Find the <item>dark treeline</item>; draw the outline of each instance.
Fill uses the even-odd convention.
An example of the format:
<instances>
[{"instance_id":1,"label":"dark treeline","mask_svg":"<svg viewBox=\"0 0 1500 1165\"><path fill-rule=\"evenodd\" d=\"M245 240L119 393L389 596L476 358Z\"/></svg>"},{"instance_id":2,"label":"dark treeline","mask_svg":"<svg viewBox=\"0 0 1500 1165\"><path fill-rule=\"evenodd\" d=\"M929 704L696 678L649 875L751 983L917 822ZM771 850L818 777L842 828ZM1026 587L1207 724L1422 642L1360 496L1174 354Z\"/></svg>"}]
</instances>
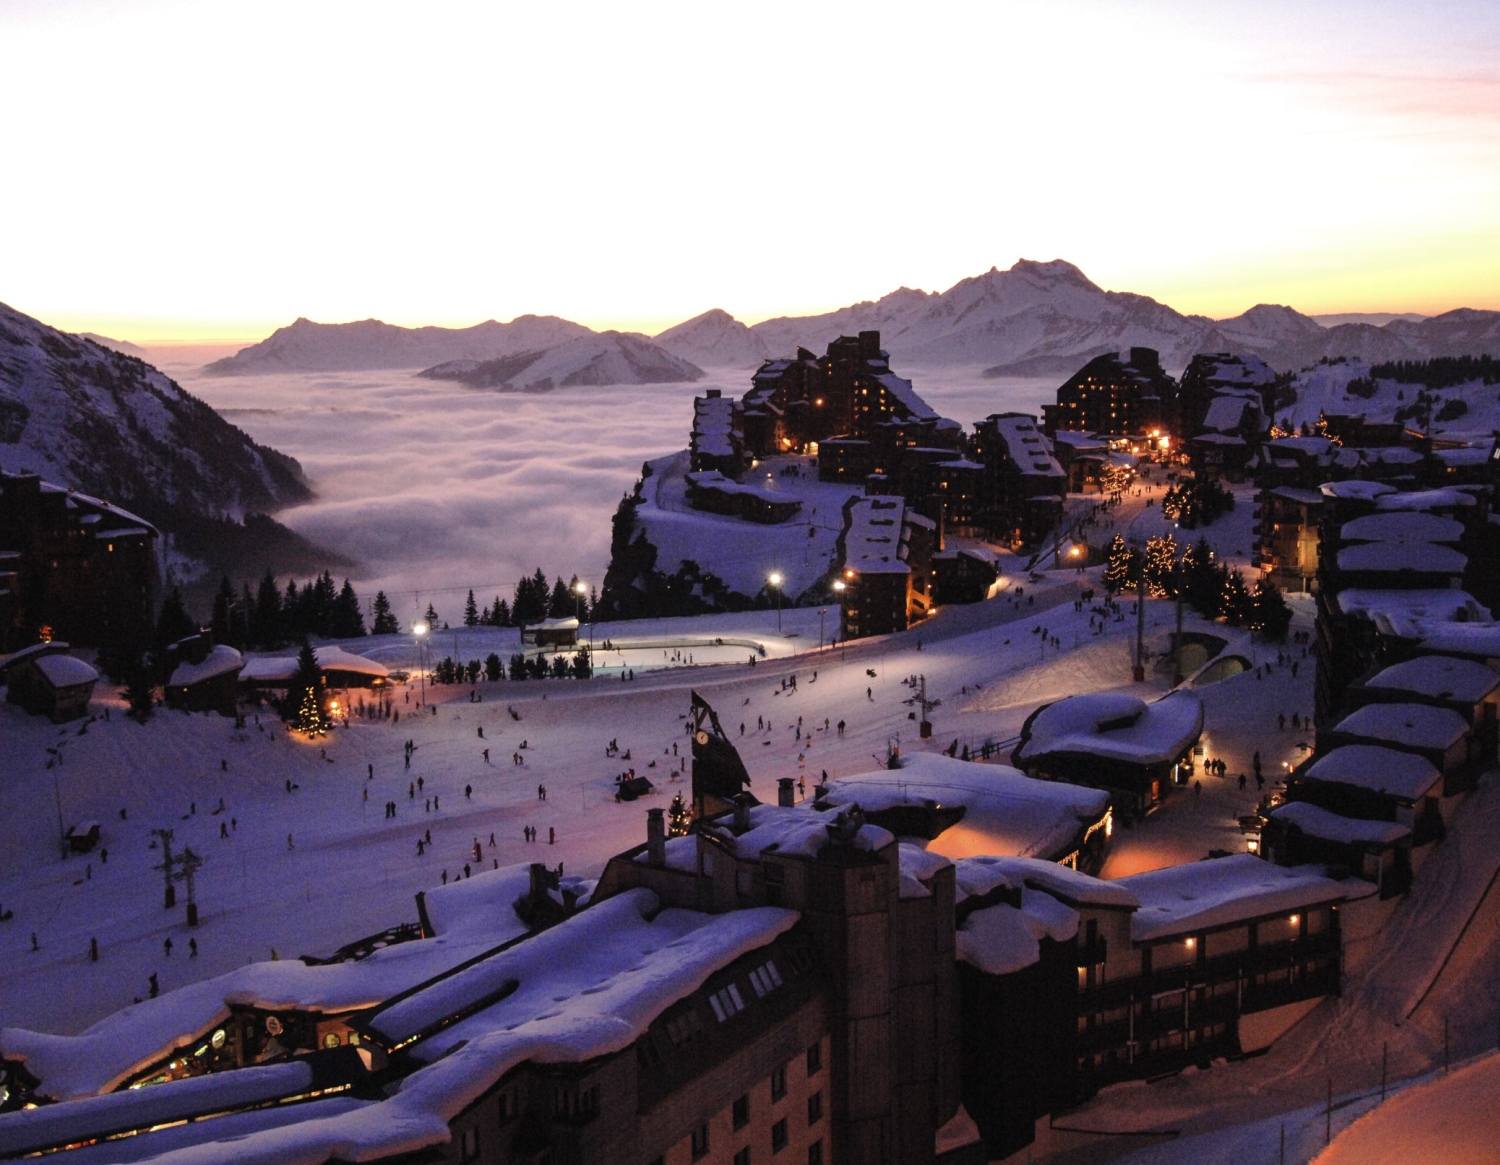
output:
<instances>
[{"instance_id":1,"label":"dark treeline","mask_svg":"<svg viewBox=\"0 0 1500 1165\"><path fill-rule=\"evenodd\" d=\"M1500 382L1500 359L1489 355L1475 356L1440 357L1425 361L1397 361L1371 366L1369 376L1372 380L1385 379L1405 384L1419 384L1431 389L1454 387L1478 381L1488 385Z\"/></svg>"},{"instance_id":2,"label":"dark treeline","mask_svg":"<svg viewBox=\"0 0 1500 1165\"><path fill-rule=\"evenodd\" d=\"M462 621L465 626L530 626L549 618L579 617L587 620L597 605L597 593L579 594L579 580L575 574L567 583L560 576L549 586L544 572L538 567L532 576L519 579L510 602L496 594L492 604L479 608L473 590L468 591ZM430 603L426 615L430 624L440 619Z\"/></svg>"}]
</instances>

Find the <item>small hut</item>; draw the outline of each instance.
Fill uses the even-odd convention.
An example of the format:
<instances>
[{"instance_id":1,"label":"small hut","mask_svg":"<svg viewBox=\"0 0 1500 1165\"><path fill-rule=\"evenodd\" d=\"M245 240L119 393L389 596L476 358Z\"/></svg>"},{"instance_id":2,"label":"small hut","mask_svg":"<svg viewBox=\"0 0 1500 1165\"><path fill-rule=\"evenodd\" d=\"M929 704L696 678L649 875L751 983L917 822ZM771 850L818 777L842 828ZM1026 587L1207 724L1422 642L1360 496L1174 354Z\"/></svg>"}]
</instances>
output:
<instances>
[{"instance_id":1,"label":"small hut","mask_svg":"<svg viewBox=\"0 0 1500 1165\"><path fill-rule=\"evenodd\" d=\"M86 662L67 654L32 651L18 663L6 669L8 675L7 700L36 715L46 715L57 724L86 715L94 687L98 679L98 672Z\"/></svg>"}]
</instances>

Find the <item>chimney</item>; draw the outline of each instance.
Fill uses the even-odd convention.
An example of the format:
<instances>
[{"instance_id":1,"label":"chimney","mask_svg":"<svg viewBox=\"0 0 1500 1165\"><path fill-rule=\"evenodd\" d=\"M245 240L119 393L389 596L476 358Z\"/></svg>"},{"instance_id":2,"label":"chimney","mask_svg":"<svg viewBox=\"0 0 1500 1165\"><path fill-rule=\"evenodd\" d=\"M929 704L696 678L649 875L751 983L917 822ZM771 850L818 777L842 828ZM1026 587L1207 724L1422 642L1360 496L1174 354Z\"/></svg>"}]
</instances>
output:
<instances>
[{"instance_id":1,"label":"chimney","mask_svg":"<svg viewBox=\"0 0 1500 1165\"><path fill-rule=\"evenodd\" d=\"M721 390L716 388L711 388L706 390L705 395L706 399L719 399L721 396Z\"/></svg>"},{"instance_id":2,"label":"chimney","mask_svg":"<svg viewBox=\"0 0 1500 1165\"><path fill-rule=\"evenodd\" d=\"M751 827L749 813L752 800L745 794L741 793L734 798L734 806L732 831L737 836L749 831Z\"/></svg>"},{"instance_id":3,"label":"chimney","mask_svg":"<svg viewBox=\"0 0 1500 1165\"><path fill-rule=\"evenodd\" d=\"M795 803L795 782L793 778L783 777L778 780L778 807L792 807Z\"/></svg>"},{"instance_id":4,"label":"chimney","mask_svg":"<svg viewBox=\"0 0 1500 1165\"><path fill-rule=\"evenodd\" d=\"M663 808L652 808L648 810L647 830L648 860L650 864L660 867L666 865L666 832Z\"/></svg>"}]
</instances>

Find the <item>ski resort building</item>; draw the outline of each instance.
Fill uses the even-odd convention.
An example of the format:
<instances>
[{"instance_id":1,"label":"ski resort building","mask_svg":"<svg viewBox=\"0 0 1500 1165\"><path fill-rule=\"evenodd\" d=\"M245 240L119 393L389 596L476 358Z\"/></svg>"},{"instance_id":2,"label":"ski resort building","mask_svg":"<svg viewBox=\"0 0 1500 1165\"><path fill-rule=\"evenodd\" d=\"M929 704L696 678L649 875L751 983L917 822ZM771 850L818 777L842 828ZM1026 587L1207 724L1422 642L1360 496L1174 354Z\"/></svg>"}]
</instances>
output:
<instances>
[{"instance_id":1,"label":"ski resort building","mask_svg":"<svg viewBox=\"0 0 1500 1165\"><path fill-rule=\"evenodd\" d=\"M1057 390L1057 403L1043 406L1042 428L1049 436L1062 429L1158 441L1173 430L1178 385L1162 367L1157 350L1133 346L1128 353L1108 353L1094 358Z\"/></svg>"},{"instance_id":2,"label":"ski resort building","mask_svg":"<svg viewBox=\"0 0 1500 1165\"><path fill-rule=\"evenodd\" d=\"M747 463L743 431L742 408L738 403L723 397L720 389L707 389L705 396L695 399L693 425L690 442L692 472L699 473L714 471L733 481L739 481Z\"/></svg>"},{"instance_id":3,"label":"ski resort building","mask_svg":"<svg viewBox=\"0 0 1500 1165\"><path fill-rule=\"evenodd\" d=\"M0 650L11 650L56 637L84 647L148 640L153 629L158 576L155 527L139 517L105 501L43 481L37 475L0 473L0 599L0 612L6 612L6 622L0 626Z\"/></svg>"},{"instance_id":4,"label":"ski resort building","mask_svg":"<svg viewBox=\"0 0 1500 1165\"><path fill-rule=\"evenodd\" d=\"M1012 764L1029 776L1108 790L1116 812L1139 818L1161 802L1174 784L1186 784L1192 770L1192 751L1202 732L1204 720L1203 704L1194 693L1181 689L1149 705L1136 696L1106 693L1072 696L1038 708L1023 724L1020 740L1012 754Z\"/></svg>"},{"instance_id":5,"label":"ski resort building","mask_svg":"<svg viewBox=\"0 0 1500 1165\"><path fill-rule=\"evenodd\" d=\"M224 716L236 716L239 678L246 662L239 651L226 645L213 645L208 636L200 634L172 645L168 650L168 678L164 687L165 701L169 707L190 711L217 711Z\"/></svg>"},{"instance_id":6,"label":"ski resort building","mask_svg":"<svg viewBox=\"0 0 1500 1165\"><path fill-rule=\"evenodd\" d=\"M1020 413L992 414L976 426L974 442L976 460L984 466L976 512L978 525L990 536L1011 547L1038 545L1054 532L1060 519L1069 479L1053 454L1052 443L1037 427L1034 417Z\"/></svg>"},{"instance_id":7,"label":"ski resort building","mask_svg":"<svg viewBox=\"0 0 1500 1165\"><path fill-rule=\"evenodd\" d=\"M931 605L930 576L935 523L908 508L906 501L896 496L854 498L845 507L844 528L839 541L837 568L841 602L841 637L847 639L900 632L926 616Z\"/></svg>"},{"instance_id":8,"label":"ski resort building","mask_svg":"<svg viewBox=\"0 0 1500 1165\"><path fill-rule=\"evenodd\" d=\"M0 679L6 683L6 700L35 715L46 715L56 724L87 716L89 702L100 674L90 664L68 653L68 644L54 642L25 649L0 662Z\"/></svg>"}]
</instances>

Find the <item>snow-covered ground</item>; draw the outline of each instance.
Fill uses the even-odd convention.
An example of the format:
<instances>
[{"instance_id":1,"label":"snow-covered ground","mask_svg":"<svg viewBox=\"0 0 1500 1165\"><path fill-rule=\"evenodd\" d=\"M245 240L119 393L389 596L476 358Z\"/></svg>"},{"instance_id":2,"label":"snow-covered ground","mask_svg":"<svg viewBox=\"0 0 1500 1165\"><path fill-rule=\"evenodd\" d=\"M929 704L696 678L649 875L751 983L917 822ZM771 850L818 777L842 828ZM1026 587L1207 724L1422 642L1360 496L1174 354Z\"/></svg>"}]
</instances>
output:
<instances>
[{"instance_id":1,"label":"snow-covered ground","mask_svg":"<svg viewBox=\"0 0 1500 1165\"><path fill-rule=\"evenodd\" d=\"M906 634L818 649L816 609L787 610L777 637L774 611L597 627L596 636L621 642L637 678L490 684L445 687L396 689L397 722L356 719L314 744L289 737L269 713L237 732L225 718L162 711L144 727L124 719L120 701L102 687L97 705L110 719L58 727L0 704L0 904L16 916L0 926L0 1025L74 1034L143 994L153 971L166 991L269 957L323 952L416 915L411 895L458 875L479 840L484 868L540 859L587 878L612 854L644 840L644 810L685 787L688 692L698 689L717 709L764 800L779 776L842 777L875 770L896 744L906 753L999 742L1003 763L1025 717L1040 703L1078 692L1122 691L1154 699L1171 686L1164 653L1176 610L1162 601L1147 604L1148 681L1130 683L1134 618L1101 623L1073 605L1081 588L1098 585L1098 570L1060 571L978 606L950 608ZM1500 855L1500 781L1491 775L1460 809L1451 837L1430 856L1384 932L1400 940L1352 949L1347 997L1324 1004L1261 1058L1108 1091L1057 1123L1099 1130L1056 1149L1101 1160L1143 1146L1109 1132L1172 1129L1190 1135L1316 1106L1331 1074L1336 1095L1367 1091L1378 1079L1382 1043L1389 1045L1391 1079L1411 1078L1441 1062L1445 1016L1454 1058L1482 1050L1500 1014L1500 892L1485 893ZM1299 649L1266 645L1188 614L1187 627L1219 635L1260 669L1197 690L1205 705L1204 758L1225 760L1226 778L1200 775L1142 823L1115 831L1104 876L1117 877L1244 848L1237 821L1311 745L1310 732L1277 727L1277 716L1311 711L1312 666ZM203 925L188 932L179 909L165 912L150 830L161 826L208 859L196 881ZM515 649L513 630L440 631L429 648L466 659ZM108 854L59 859L56 842L58 822L101 821ZM346 643L397 667L415 662L408 637ZM720 637L764 643L768 656L752 668L742 647L716 665L699 645ZM613 801L614 777L629 768L659 784L644 804ZM936 733L918 740L913 678L925 675ZM1220 552L1231 555L1241 534L1239 512L1205 531ZM1156 513L1134 497L1112 517L1123 528ZM1295 630L1311 627L1312 606L1294 596ZM1251 776L1257 751L1268 785L1258 791ZM405 739L417 744L409 771L402 762ZM431 829L433 845L419 858L415 843ZM88 960L89 938L100 940L100 962ZM611 738L631 757L605 757ZM523 826L537 826L541 841L525 843Z\"/></svg>"}]
</instances>

